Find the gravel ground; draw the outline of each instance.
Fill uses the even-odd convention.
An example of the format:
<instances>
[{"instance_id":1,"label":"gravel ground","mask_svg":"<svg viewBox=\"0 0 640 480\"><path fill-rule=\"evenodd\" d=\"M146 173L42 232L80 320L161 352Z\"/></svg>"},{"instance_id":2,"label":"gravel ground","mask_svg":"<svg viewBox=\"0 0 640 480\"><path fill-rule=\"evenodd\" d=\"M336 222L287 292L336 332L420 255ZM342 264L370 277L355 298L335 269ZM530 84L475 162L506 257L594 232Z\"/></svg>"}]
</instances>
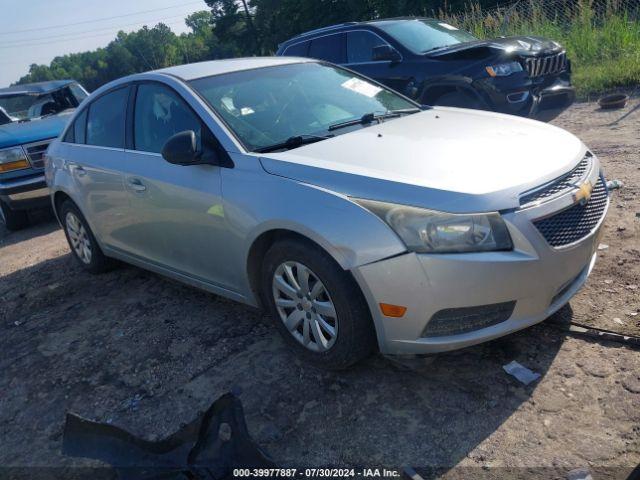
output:
<instances>
[{"instance_id":1,"label":"gravel ground","mask_svg":"<svg viewBox=\"0 0 640 480\"><path fill-rule=\"evenodd\" d=\"M586 287L549 322L485 345L427 358L392 359L376 356L343 373L324 373L301 363L289 353L266 317L249 308L179 284L129 265L96 277L82 272L72 261L62 232L49 214L41 213L33 227L18 233L0 232L0 477L8 475L6 467L56 467L60 476L69 474L71 467L99 465L92 461L66 458L59 452L65 411L118 425L148 439L160 439L194 418L225 391L239 391L252 437L281 465L314 466L326 465L412 466L425 475L485 478L564 478L572 468L589 468L596 478L624 478L640 461L640 351L622 344L570 336L555 328L552 322L577 321L623 333L640 334L640 211L640 109L637 97L624 112L604 113L589 103L577 104L554 122L580 136L600 158L609 177L623 180L626 188L614 194L602 241L606 246ZM543 375L539 381L524 387L501 369L513 359Z\"/></svg>"}]
</instances>

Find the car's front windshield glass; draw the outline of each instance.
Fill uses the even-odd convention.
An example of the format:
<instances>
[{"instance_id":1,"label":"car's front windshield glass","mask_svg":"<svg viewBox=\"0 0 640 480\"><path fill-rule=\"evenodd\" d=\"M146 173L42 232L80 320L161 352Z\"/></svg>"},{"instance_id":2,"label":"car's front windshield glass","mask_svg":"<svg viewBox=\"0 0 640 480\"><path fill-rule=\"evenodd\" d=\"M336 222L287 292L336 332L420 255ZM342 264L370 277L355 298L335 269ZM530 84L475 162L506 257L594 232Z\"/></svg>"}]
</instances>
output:
<instances>
[{"instance_id":1,"label":"car's front windshield glass","mask_svg":"<svg viewBox=\"0 0 640 480\"><path fill-rule=\"evenodd\" d=\"M77 107L86 96L83 90L79 87L72 85L77 88L72 89L68 86L42 94L28 93L13 93L0 95L0 109L2 109L3 118L7 117L12 121L23 121L58 113L68 109Z\"/></svg>"},{"instance_id":2,"label":"car's front windshield glass","mask_svg":"<svg viewBox=\"0 0 640 480\"><path fill-rule=\"evenodd\" d=\"M313 62L276 66L212 76L191 81L192 86L224 120L248 150L256 150L279 144L294 136L340 134L344 131L330 131L330 127L340 123L359 119L371 113L375 115L397 110L416 109L417 105L401 96L344 69Z\"/></svg>"},{"instance_id":3,"label":"car's front windshield glass","mask_svg":"<svg viewBox=\"0 0 640 480\"><path fill-rule=\"evenodd\" d=\"M461 43L478 40L475 36L441 21L424 19L416 19L414 20L390 21L376 23L376 26L384 31L414 53L419 54L432 50Z\"/></svg>"}]
</instances>

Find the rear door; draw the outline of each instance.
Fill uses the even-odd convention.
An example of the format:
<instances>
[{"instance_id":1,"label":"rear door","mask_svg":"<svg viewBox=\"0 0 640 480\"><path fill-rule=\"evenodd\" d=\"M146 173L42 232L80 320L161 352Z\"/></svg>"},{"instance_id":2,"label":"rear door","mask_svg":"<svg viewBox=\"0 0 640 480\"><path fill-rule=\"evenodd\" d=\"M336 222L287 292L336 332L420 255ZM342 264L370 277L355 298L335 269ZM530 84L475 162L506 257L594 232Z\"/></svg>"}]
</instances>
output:
<instances>
[{"instance_id":1,"label":"rear door","mask_svg":"<svg viewBox=\"0 0 640 480\"><path fill-rule=\"evenodd\" d=\"M211 165L196 165L186 166L171 164L164 160L160 153L166 141L176 133L188 130L194 130L201 146L206 138L211 140L212 135L199 117L181 96L169 86L159 82L143 82L136 86L135 98L130 109L130 139L126 153L127 161L124 167L124 182L130 204L130 211L124 231L127 252L157 265L202 281L233 289L226 254L230 241L222 205L220 167Z\"/></svg>"},{"instance_id":2,"label":"rear door","mask_svg":"<svg viewBox=\"0 0 640 480\"><path fill-rule=\"evenodd\" d=\"M344 64L346 61L346 33L335 33L314 38L310 42L308 54L309 57L337 64Z\"/></svg>"},{"instance_id":3,"label":"rear door","mask_svg":"<svg viewBox=\"0 0 640 480\"><path fill-rule=\"evenodd\" d=\"M126 160L124 151L126 106L130 89L127 85L110 91L95 99L76 117L73 127L62 142L61 154L71 176L73 199L84 214L100 242L112 246L122 246L119 232L129 208L127 195L124 189L121 169Z\"/></svg>"}]
</instances>

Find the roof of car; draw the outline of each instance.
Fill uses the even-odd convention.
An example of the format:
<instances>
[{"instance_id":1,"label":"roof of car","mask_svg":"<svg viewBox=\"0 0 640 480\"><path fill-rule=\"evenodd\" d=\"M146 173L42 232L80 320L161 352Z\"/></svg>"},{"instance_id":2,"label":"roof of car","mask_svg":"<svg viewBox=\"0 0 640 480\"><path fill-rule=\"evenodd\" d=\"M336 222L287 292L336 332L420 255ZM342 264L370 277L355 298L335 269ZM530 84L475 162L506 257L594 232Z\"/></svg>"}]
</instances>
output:
<instances>
[{"instance_id":1,"label":"roof of car","mask_svg":"<svg viewBox=\"0 0 640 480\"><path fill-rule=\"evenodd\" d=\"M363 23L374 25L378 24L395 23L406 21L424 20L428 20L437 21L430 17L395 17L393 18L376 19L364 22Z\"/></svg>"},{"instance_id":2,"label":"roof of car","mask_svg":"<svg viewBox=\"0 0 640 480\"><path fill-rule=\"evenodd\" d=\"M292 57L249 57L245 58L239 58L209 61L180 65L157 70L156 72L176 76L184 80L192 80L198 78L244 70L248 70L273 66L313 61L314 60Z\"/></svg>"},{"instance_id":3,"label":"roof of car","mask_svg":"<svg viewBox=\"0 0 640 480\"><path fill-rule=\"evenodd\" d=\"M420 20L433 20L432 18L422 17L397 17L393 18L376 19L367 21L359 22L352 21L328 26L304 32L297 35L279 44L279 47L293 43L307 36L313 36L338 30L348 29L354 27L371 26L375 27L382 24L389 24L407 21Z\"/></svg>"},{"instance_id":4,"label":"roof of car","mask_svg":"<svg viewBox=\"0 0 640 480\"><path fill-rule=\"evenodd\" d=\"M48 81L26 84L16 85L0 89L0 96L8 94L14 95L27 94L42 94L56 90L72 83L78 83L74 80L57 80L53 81Z\"/></svg>"}]
</instances>

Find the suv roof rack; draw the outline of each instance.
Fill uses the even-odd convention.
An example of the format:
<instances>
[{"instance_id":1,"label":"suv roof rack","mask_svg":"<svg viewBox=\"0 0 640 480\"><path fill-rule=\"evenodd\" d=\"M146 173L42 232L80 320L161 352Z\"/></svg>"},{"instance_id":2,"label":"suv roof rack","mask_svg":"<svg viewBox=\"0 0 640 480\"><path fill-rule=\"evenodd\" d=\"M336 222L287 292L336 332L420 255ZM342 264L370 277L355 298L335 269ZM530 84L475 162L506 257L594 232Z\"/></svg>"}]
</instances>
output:
<instances>
[{"instance_id":1,"label":"suv roof rack","mask_svg":"<svg viewBox=\"0 0 640 480\"><path fill-rule=\"evenodd\" d=\"M302 33L296 36L291 38L290 40L297 39L306 36L332 30L340 27L352 25L356 25L361 22L349 21L351 22L346 22L339 24L337 24L316 29Z\"/></svg>"}]
</instances>

